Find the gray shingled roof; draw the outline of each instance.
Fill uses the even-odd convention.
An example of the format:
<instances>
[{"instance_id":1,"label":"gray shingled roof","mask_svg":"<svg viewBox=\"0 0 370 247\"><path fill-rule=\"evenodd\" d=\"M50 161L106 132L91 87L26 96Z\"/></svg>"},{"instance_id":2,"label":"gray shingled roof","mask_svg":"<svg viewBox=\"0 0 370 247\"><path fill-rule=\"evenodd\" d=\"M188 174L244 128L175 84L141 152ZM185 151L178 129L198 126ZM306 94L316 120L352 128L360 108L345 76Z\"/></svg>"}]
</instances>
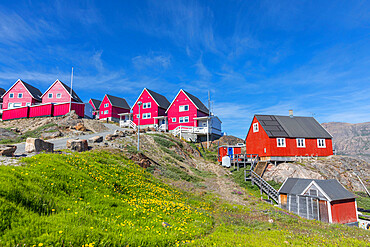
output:
<instances>
[{"instance_id":1,"label":"gray shingled roof","mask_svg":"<svg viewBox=\"0 0 370 247\"><path fill-rule=\"evenodd\" d=\"M191 94L183 90L183 91L191 100L196 106L199 110L207 114L209 114L209 110L208 109L198 98Z\"/></svg>"},{"instance_id":2,"label":"gray shingled roof","mask_svg":"<svg viewBox=\"0 0 370 247\"><path fill-rule=\"evenodd\" d=\"M40 90L33 86L23 81L21 81L30 93L33 98L37 100L42 101L41 96L42 94Z\"/></svg>"},{"instance_id":3,"label":"gray shingled roof","mask_svg":"<svg viewBox=\"0 0 370 247\"><path fill-rule=\"evenodd\" d=\"M168 106L169 108L170 103L165 96L162 95L151 90L147 89L146 89L158 104L159 106L160 107L166 110L167 110Z\"/></svg>"},{"instance_id":4,"label":"gray shingled roof","mask_svg":"<svg viewBox=\"0 0 370 247\"><path fill-rule=\"evenodd\" d=\"M75 101L79 102L83 102L82 101L79 97L72 88L72 97ZM65 87L65 88L68 92L69 93L71 92L71 88L62 82L60 81L63 87Z\"/></svg>"},{"instance_id":5,"label":"gray shingled roof","mask_svg":"<svg viewBox=\"0 0 370 247\"><path fill-rule=\"evenodd\" d=\"M6 91L5 89L1 88L0 89L0 102L3 102L3 98L2 97Z\"/></svg>"},{"instance_id":6,"label":"gray shingled roof","mask_svg":"<svg viewBox=\"0 0 370 247\"><path fill-rule=\"evenodd\" d=\"M107 96L112 105L112 106L119 107L127 109L130 109L130 107L126 101L125 99L110 95L107 94L106 96Z\"/></svg>"},{"instance_id":7,"label":"gray shingled roof","mask_svg":"<svg viewBox=\"0 0 370 247\"><path fill-rule=\"evenodd\" d=\"M269 137L279 137L302 138L333 138L313 117L301 117L297 116L291 117L287 116L267 115L255 115L255 116Z\"/></svg>"},{"instance_id":8,"label":"gray shingled roof","mask_svg":"<svg viewBox=\"0 0 370 247\"><path fill-rule=\"evenodd\" d=\"M289 194L298 195L302 194L309 184L313 181L328 195L330 201L340 200L347 199L351 199L356 197L355 195L344 188L336 179L325 180L309 179L297 178L288 178L283 185L279 190L279 193L285 194Z\"/></svg>"},{"instance_id":9,"label":"gray shingled roof","mask_svg":"<svg viewBox=\"0 0 370 247\"><path fill-rule=\"evenodd\" d=\"M101 103L101 101L96 99L91 99L93 98L90 99L96 111L97 110L98 110Z\"/></svg>"}]
</instances>

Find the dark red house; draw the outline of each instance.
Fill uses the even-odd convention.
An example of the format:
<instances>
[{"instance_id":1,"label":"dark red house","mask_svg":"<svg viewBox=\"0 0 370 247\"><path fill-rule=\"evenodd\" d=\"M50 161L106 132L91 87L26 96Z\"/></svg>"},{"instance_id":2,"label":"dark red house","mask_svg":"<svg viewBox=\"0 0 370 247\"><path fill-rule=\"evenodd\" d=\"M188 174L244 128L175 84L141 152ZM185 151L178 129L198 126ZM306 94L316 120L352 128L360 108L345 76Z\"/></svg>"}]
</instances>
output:
<instances>
[{"instance_id":1,"label":"dark red house","mask_svg":"<svg viewBox=\"0 0 370 247\"><path fill-rule=\"evenodd\" d=\"M39 104L42 102L41 97L42 94L39 89L38 89L23 81L19 79L3 94L2 98L3 100L3 109L8 109L25 106L30 106L35 104Z\"/></svg>"},{"instance_id":2,"label":"dark red house","mask_svg":"<svg viewBox=\"0 0 370 247\"><path fill-rule=\"evenodd\" d=\"M330 223L336 223L354 225L358 222L356 196L347 190L335 179L324 180L293 178L287 178L279 190L279 204L281 208L286 209L308 219L314 219Z\"/></svg>"},{"instance_id":3,"label":"dark red house","mask_svg":"<svg viewBox=\"0 0 370 247\"><path fill-rule=\"evenodd\" d=\"M93 116L95 119L99 119L99 107L101 103L101 101L96 99L92 99L92 98L89 100L89 104L92 106L93 110Z\"/></svg>"},{"instance_id":4,"label":"dark red house","mask_svg":"<svg viewBox=\"0 0 370 247\"><path fill-rule=\"evenodd\" d=\"M166 111L170 104L166 97L160 94L146 88L145 87L132 107L133 118L133 122L138 126L139 112L139 107L137 103L142 102L140 112L141 117L140 120L140 126L147 127L160 127L160 125L162 130L167 130L167 116Z\"/></svg>"},{"instance_id":5,"label":"dark red house","mask_svg":"<svg viewBox=\"0 0 370 247\"><path fill-rule=\"evenodd\" d=\"M176 96L168 108L166 112L168 117L168 130L173 130L180 126L199 127L203 125L200 124L201 120L198 121L197 118L203 117L207 117L209 114L209 110L198 98L191 94L181 89Z\"/></svg>"},{"instance_id":6,"label":"dark red house","mask_svg":"<svg viewBox=\"0 0 370 247\"><path fill-rule=\"evenodd\" d=\"M52 103L60 103L73 102L82 103L82 101L75 92L73 89L71 93L71 88L62 82L58 79L45 91L45 93L40 97L42 98L42 102L43 104Z\"/></svg>"},{"instance_id":7,"label":"dark red house","mask_svg":"<svg viewBox=\"0 0 370 247\"><path fill-rule=\"evenodd\" d=\"M246 138L246 153L258 154L261 160L272 160L277 161L286 159L287 157L302 156L328 156L333 155L332 136L312 117L304 117L294 116L292 114L289 116L265 115L255 115L254 117Z\"/></svg>"},{"instance_id":8,"label":"dark red house","mask_svg":"<svg viewBox=\"0 0 370 247\"><path fill-rule=\"evenodd\" d=\"M117 114L125 113L129 113L130 111L130 107L126 101L125 99L110 95L106 94L101 102L100 106L99 107L99 119L102 120L116 121L117 123L121 117Z\"/></svg>"}]
</instances>

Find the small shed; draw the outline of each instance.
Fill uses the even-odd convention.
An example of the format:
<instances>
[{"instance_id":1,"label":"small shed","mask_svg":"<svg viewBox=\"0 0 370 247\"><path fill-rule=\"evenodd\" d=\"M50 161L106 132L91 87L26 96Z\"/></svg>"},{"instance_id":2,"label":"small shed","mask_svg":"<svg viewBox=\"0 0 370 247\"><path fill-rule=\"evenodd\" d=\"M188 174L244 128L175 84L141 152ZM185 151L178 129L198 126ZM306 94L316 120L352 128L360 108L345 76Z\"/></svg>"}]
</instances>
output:
<instances>
[{"instance_id":1,"label":"small shed","mask_svg":"<svg viewBox=\"0 0 370 247\"><path fill-rule=\"evenodd\" d=\"M357 224L358 220L356 199L355 195L346 189L335 179L325 180L294 178L287 178L279 190L279 204L281 208L286 209L303 217L309 219L314 219L330 223L353 224Z\"/></svg>"},{"instance_id":2,"label":"small shed","mask_svg":"<svg viewBox=\"0 0 370 247\"><path fill-rule=\"evenodd\" d=\"M222 162L222 158L225 156L230 156L231 160L233 157L233 155L240 154L241 154L241 152L242 146L234 146L228 145L218 146L218 161L221 162Z\"/></svg>"}]
</instances>

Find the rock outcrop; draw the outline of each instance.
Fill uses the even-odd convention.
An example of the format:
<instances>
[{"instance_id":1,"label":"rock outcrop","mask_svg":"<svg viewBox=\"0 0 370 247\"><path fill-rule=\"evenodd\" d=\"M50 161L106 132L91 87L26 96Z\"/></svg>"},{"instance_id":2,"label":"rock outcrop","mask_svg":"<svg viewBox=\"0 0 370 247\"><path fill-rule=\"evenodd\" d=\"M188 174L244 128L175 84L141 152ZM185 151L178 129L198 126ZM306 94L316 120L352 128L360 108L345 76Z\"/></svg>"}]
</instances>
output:
<instances>
[{"instance_id":1,"label":"rock outcrop","mask_svg":"<svg viewBox=\"0 0 370 247\"><path fill-rule=\"evenodd\" d=\"M0 156L14 156L14 152L16 151L17 147L13 145L0 145Z\"/></svg>"},{"instance_id":2,"label":"rock outcrop","mask_svg":"<svg viewBox=\"0 0 370 247\"><path fill-rule=\"evenodd\" d=\"M72 140L70 143L70 148L71 150L79 152L88 151L88 149L89 149L87 140L83 139L82 140L76 139L78 140Z\"/></svg>"}]
</instances>

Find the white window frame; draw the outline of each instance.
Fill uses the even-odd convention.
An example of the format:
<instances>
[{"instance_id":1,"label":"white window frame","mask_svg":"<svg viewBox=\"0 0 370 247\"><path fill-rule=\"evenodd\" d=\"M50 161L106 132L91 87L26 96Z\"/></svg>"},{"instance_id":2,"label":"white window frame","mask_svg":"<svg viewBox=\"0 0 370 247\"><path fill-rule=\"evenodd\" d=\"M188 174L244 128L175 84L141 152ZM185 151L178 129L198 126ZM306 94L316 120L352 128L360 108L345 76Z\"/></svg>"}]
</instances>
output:
<instances>
[{"instance_id":1,"label":"white window frame","mask_svg":"<svg viewBox=\"0 0 370 247\"><path fill-rule=\"evenodd\" d=\"M48 98L53 98L53 94L52 93L48 93Z\"/></svg>"},{"instance_id":2,"label":"white window frame","mask_svg":"<svg viewBox=\"0 0 370 247\"><path fill-rule=\"evenodd\" d=\"M109 110L105 110L104 113L105 114L109 114Z\"/></svg>"},{"instance_id":3,"label":"white window frame","mask_svg":"<svg viewBox=\"0 0 370 247\"><path fill-rule=\"evenodd\" d=\"M22 103L13 103L13 108L22 107Z\"/></svg>"},{"instance_id":4,"label":"white window frame","mask_svg":"<svg viewBox=\"0 0 370 247\"><path fill-rule=\"evenodd\" d=\"M23 93L18 93L18 98L23 98Z\"/></svg>"},{"instance_id":5,"label":"white window frame","mask_svg":"<svg viewBox=\"0 0 370 247\"><path fill-rule=\"evenodd\" d=\"M25 104L27 105L25 106L31 106L31 103L29 102Z\"/></svg>"},{"instance_id":6,"label":"white window frame","mask_svg":"<svg viewBox=\"0 0 370 247\"><path fill-rule=\"evenodd\" d=\"M59 98L57 99L61 98L62 94L61 93L57 93L56 96L56 98Z\"/></svg>"},{"instance_id":7,"label":"white window frame","mask_svg":"<svg viewBox=\"0 0 370 247\"><path fill-rule=\"evenodd\" d=\"M104 111L101 111L101 114L104 114Z\"/></svg>"},{"instance_id":8,"label":"white window frame","mask_svg":"<svg viewBox=\"0 0 370 247\"><path fill-rule=\"evenodd\" d=\"M150 119L151 117L151 113L143 113L142 115L142 119Z\"/></svg>"},{"instance_id":9,"label":"white window frame","mask_svg":"<svg viewBox=\"0 0 370 247\"><path fill-rule=\"evenodd\" d=\"M303 138L296 138L297 146L299 148L305 148L306 147L305 143L305 139Z\"/></svg>"},{"instance_id":10,"label":"white window frame","mask_svg":"<svg viewBox=\"0 0 370 247\"><path fill-rule=\"evenodd\" d=\"M179 112L189 111L189 105L180 105L179 108Z\"/></svg>"},{"instance_id":11,"label":"white window frame","mask_svg":"<svg viewBox=\"0 0 370 247\"><path fill-rule=\"evenodd\" d=\"M179 117L179 123L188 123L189 121L189 116L185 116L183 117Z\"/></svg>"},{"instance_id":12,"label":"white window frame","mask_svg":"<svg viewBox=\"0 0 370 247\"><path fill-rule=\"evenodd\" d=\"M140 114L137 114L136 117L138 119L140 119Z\"/></svg>"},{"instance_id":13,"label":"white window frame","mask_svg":"<svg viewBox=\"0 0 370 247\"><path fill-rule=\"evenodd\" d=\"M175 123L176 121L176 117L172 117L172 122Z\"/></svg>"},{"instance_id":14,"label":"white window frame","mask_svg":"<svg viewBox=\"0 0 370 247\"><path fill-rule=\"evenodd\" d=\"M107 107L109 107L109 103L105 103L104 105L105 109Z\"/></svg>"},{"instance_id":15,"label":"white window frame","mask_svg":"<svg viewBox=\"0 0 370 247\"><path fill-rule=\"evenodd\" d=\"M146 109L151 108L151 102L146 102L148 103L143 103L143 109Z\"/></svg>"},{"instance_id":16,"label":"white window frame","mask_svg":"<svg viewBox=\"0 0 370 247\"><path fill-rule=\"evenodd\" d=\"M9 96L9 98L14 98L14 93L10 93Z\"/></svg>"},{"instance_id":17,"label":"white window frame","mask_svg":"<svg viewBox=\"0 0 370 247\"><path fill-rule=\"evenodd\" d=\"M277 143L277 147L286 147L286 139L284 138L278 138L276 139Z\"/></svg>"},{"instance_id":18,"label":"white window frame","mask_svg":"<svg viewBox=\"0 0 370 247\"><path fill-rule=\"evenodd\" d=\"M259 127L258 122L254 123L253 124L253 132L256 133L254 132L259 132Z\"/></svg>"},{"instance_id":19,"label":"white window frame","mask_svg":"<svg viewBox=\"0 0 370 247\"><path fill-rule=\"evenodd\" d=\"M320 148L326 148L326 143L325 139L317 139L317 147Z\"/></svg>"}]
</instances>

